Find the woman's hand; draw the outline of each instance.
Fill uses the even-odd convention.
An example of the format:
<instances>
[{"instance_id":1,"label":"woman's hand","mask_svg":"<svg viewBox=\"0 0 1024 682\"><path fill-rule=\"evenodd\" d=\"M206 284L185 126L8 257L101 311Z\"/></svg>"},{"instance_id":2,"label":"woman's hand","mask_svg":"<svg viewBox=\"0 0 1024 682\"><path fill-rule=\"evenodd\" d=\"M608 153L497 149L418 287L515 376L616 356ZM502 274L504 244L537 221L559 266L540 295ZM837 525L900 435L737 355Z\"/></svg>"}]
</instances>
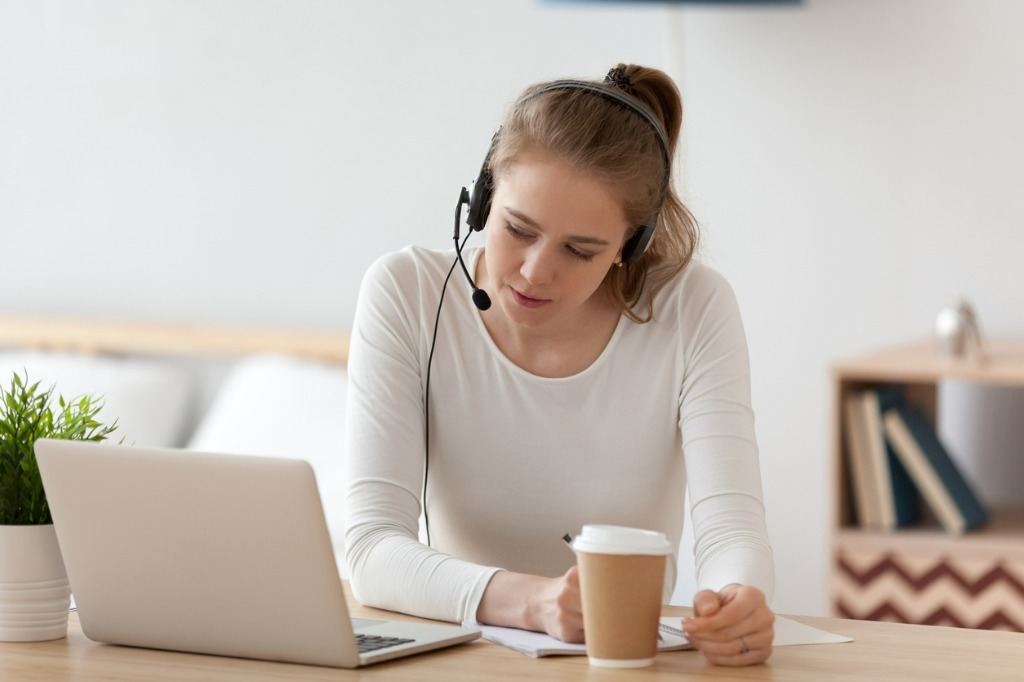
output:
<instances>
[{"instance_id":1,"label":"woman's hand","mask_svg":"<svg viewBox=\"0 0 1024 682\"><path fill-rule=\"evenodd\" d=\"M548 634L562 641L582 643L584 639L582 605L577 567L573 566L563 576L550 580L537 591L531 600L535 621L538 627L531 628Z\"/></svg>"},{"instance_id":2,"label":"woman's hand","mask_svg":"<svg viewBox=\"0 0 1024 682\"><path fill-rule=\"evenodd\" d=\"M485 624L508 626L546 633L564 642L584 642L582 608L577 567L573 566L563 576L551 578L500 571L493 576L486 589L477 612L478 621Z\"/></svg>"},{"instance_id":3,"label":"woman's hand","mask_svg":"<svg viewBox=\"0 0 1024 682\"><path fill-rule=\"evenodd\" d=\"M768 607L763 592L753 587L732 584L717 592L702 589L694 598L694 617L684 619L683 628L689 640L712 663L717 665L742 666L762 663L771 656L774 633L774 615Z\"/></svg>"}]
</instances>

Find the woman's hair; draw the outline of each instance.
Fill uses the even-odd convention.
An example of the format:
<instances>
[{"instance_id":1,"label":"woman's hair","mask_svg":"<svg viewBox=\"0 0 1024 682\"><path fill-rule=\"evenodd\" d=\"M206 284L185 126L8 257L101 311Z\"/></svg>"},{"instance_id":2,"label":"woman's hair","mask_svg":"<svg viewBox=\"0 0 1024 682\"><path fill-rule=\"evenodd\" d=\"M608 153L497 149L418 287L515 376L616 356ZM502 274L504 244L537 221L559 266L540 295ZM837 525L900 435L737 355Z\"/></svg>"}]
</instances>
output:
<instances>
[{"instance_id":1,"label":"woman's hair","mask_svg":"<svg viewBox=\"0 0 1024 682\"><path fill-rule=\"evenodd\" d=\"M657 229L641 259L610 269L602 285L615 306L636 322L652 320L654 295L689 263L697 247L699 232L698 225L673 188L662 145L654 128L640 115L612 99L581 88L554 89L536 95L548 82L529 87L508 111L489 158L488 166L496 180L528 150L553 154L575 170L589 174L619 194L628 223L634 227L646 224L657 214ZM655 68L618 64L599 87L616 88L637 100L662 125L669 147L669 158L673 160L681 126L682 104L678 89L666 74ZM646 289L646 301L639 305Z\"/></svg>"}]
</instances>

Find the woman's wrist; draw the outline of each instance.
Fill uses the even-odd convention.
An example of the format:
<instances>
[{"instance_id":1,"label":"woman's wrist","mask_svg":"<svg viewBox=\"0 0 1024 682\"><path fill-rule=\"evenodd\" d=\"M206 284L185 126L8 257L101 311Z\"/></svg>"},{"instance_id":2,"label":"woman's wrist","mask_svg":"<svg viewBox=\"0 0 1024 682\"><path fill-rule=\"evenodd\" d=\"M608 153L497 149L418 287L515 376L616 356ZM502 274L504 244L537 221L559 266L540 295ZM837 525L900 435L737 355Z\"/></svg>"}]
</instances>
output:
<instances>
[{"instance_id":1,"label":"woman's wrist","mask_svg":"<svg viewBox=\"0 0 1024 682\"><path fill-rule=\"evenodd\" d=\"M501 571L493 576L485 591L477 612L477 620L482 623L514 627L546 633L566 642L583 642L583 625L577 568L573 566L562 577L550 578Z\"/></svg>"},{"instance_id":2,"label":"woman's wrist","mask_svg":"<svg viewBox=\"0 0 1024 682\"><path fill-rule=\"evenodd\" d=\"M531 630L541 629L536 596L547 579L537 576L506 571L499 571L494 574L486 587L477 611L477 619L480 623Z\"/></svg>"}]
</instances>

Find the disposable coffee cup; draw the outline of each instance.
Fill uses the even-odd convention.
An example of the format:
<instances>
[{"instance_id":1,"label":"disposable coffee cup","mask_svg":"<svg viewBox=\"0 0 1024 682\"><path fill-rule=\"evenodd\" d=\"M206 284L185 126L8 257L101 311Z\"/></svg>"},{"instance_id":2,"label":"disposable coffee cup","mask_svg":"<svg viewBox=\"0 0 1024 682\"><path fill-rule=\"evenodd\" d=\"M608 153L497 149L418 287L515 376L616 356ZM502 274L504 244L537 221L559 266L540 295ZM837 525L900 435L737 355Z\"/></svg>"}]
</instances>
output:
<instances>
[{"instance_id":1,"label":"disposable coffee cup","mask_svg":"<svg viewBox=\"0 0 1024 682\"><path fill-rule=\"evenodd\" d=\"M577 556L584 622L584 633L589 663L594 666L618 668L638 668L652 665L656 654L666 558L673 548L662 532L607 525L586 525L571 545Z\"/></svg>"}]
</instances>

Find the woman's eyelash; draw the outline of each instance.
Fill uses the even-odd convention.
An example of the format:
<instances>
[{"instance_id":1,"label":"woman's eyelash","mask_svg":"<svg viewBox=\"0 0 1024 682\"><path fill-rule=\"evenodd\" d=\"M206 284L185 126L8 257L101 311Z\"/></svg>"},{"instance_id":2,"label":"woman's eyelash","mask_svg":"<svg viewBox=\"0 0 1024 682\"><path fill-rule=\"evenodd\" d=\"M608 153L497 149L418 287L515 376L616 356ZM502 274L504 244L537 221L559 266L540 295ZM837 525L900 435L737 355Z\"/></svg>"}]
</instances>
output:
<instances>
[{"instance_id":1,"label":"woman's eyelash","mask_svg":"<svg viewBox=\"0 0 1024 682\"><path fill-rule=\"evenodd\" d=\"M580 260L584 262L589 262L593 260L593 254L583 252L568 244L567 249L573 258Z\"/></svg>"},{"instance_id":2,"label":"woman's eyelash","mask_svg":"<svg viewBox=\"0 0 1024 682\"><path fill-rule=\"evenodd\" d=\"M529 238L529 235L515 227L510 224L506 224L506 231L516 239L524 240Z\"/></svg>"}]
</instances>

